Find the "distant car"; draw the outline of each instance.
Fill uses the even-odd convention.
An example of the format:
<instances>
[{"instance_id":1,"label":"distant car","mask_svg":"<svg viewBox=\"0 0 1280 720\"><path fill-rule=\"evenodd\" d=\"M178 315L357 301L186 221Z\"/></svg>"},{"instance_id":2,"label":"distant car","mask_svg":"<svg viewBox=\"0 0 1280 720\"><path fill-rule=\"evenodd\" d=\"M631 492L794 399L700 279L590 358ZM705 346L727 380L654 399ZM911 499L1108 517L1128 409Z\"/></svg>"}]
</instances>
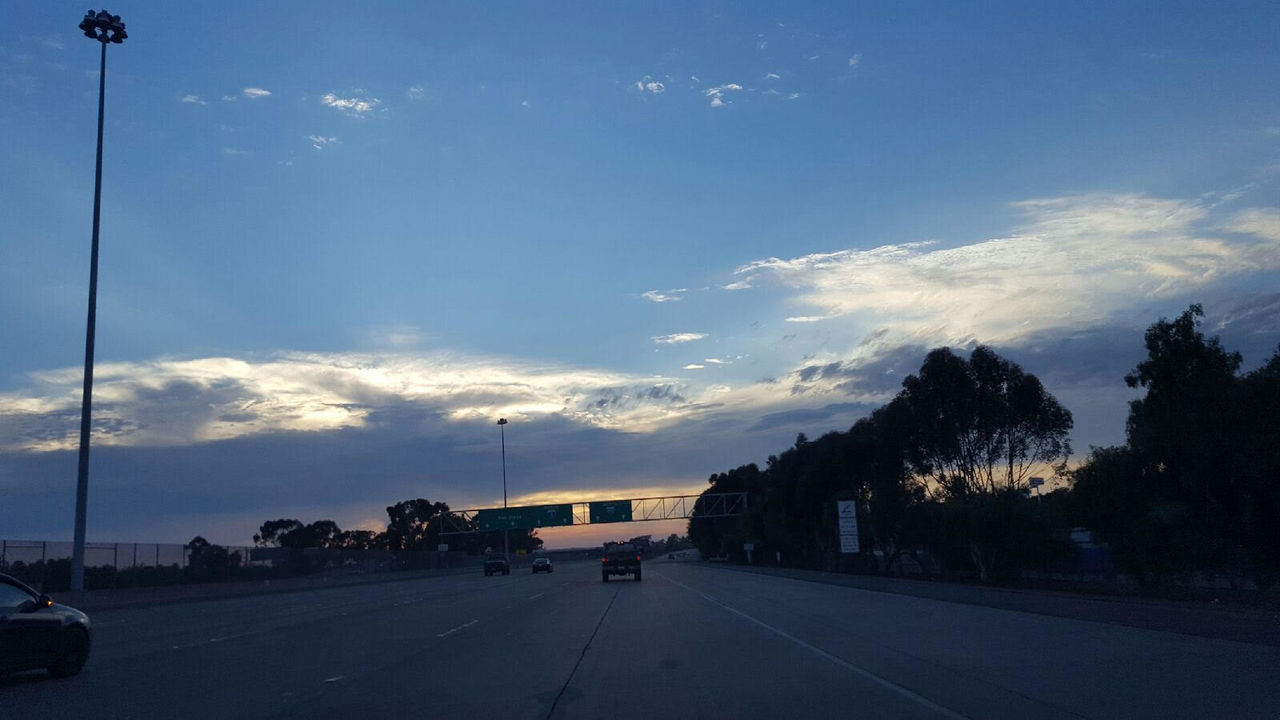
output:
<instances>
[{"instance_id":1,"label":"distant car","mask_svg":"<svg viewBox=\"0 0 1280 720\"><path fill-rule=\"evenodd\" d=\"M642 577L641 564L641 555L634 545L629 543L620 543L607 546L602 562L602 582L608 582L610 575L633 575L636 581L641 581Z\"/></svg>"},{"instance_id":2,"label":"distant car","mask_svg":"<svg viewBox=\"0 0 1280 720\"><path fill-rule=\"evenodd\" d=\"M534 559L532 566L532 573L545 572L549 573L553 572L553 567L551 559L547 557L539 557Z\"/></svg>"},{"instance_id":3,"label":"distant car","mask_svg":"<svg viewBox=\"0 0 1280 720\"><path fill-rule=\"evenodd\" d=\"M485 576L497 574L506 575L510 575L510 563L504 555L496 554L487 557L484 563L484 572Z\"/></svg>"},{"instance_id":4,"label":"distant car","mask_svg":"<svg viewBox=\"0 0 1280 720\"><path fill-rule=\"evenodd\" d=\"M55 603L48 596L38 592L11 576L0 574L0 676L28 670L45 669L54 677L69 677L79 673L87 660L91 646L91 630L88 616L73 608Z\"/></svg>"}]
</instances>

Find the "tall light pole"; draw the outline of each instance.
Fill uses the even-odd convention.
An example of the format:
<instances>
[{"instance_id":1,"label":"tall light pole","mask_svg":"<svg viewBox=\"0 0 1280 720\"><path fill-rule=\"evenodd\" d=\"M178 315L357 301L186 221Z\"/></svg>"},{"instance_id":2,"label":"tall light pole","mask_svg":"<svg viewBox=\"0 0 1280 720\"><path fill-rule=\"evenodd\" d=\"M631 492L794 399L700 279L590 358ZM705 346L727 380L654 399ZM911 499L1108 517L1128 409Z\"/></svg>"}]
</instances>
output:
<instances>
[{"instance_id":1,"label":"tall light pole","mask_svg":"<svg viewBox=\"0 0 1280 720\"><path fill-rule=\"evenodd\" d=\"M500 427L502 469L504 501L503 508L507 509L507 488L505 462L505 433L504 426L509 422L504 418L499 418L496 424ZM504 555L510 562L509 551L509 531L504 528Z\"/></svg>"},{"instance_id":2,"label":"tall light pole","mask_svg":"<svg viewBox=\"0 0 1280 720\"><path fill-rule=\"evenodd\" d=\"M79 449L71 587L75 591L84 590L84 555L91 420L92 391L96 318L96 295L97 291L104 114L106 47L111 43L121 44L126 37L125 26L120 17L103 10L96 13L90 10L79 25L85 36L101 43L95 186L92 231L91 260Z\"/></svg>"}]
</instances>

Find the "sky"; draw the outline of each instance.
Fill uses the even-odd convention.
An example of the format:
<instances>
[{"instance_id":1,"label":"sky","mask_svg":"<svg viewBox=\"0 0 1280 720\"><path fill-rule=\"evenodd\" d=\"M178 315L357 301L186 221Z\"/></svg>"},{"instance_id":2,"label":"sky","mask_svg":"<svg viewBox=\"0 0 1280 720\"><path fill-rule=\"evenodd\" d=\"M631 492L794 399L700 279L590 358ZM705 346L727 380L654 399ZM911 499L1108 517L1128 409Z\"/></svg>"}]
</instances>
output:
<instances>
[{"instance_id":1,"label":"sky","mask_svg":"<svg viewBox=\"0 0 1280 720\"><path fill-rule=\"evenodd\" d=\"M506 417L507 488L513 504L699 493L711 474L782 452L797 436L844 429L891 398L932 347L990 345L1038 376L1075 417L1073 463L1095 446L1122 443L1129 391L1121 378L1143 357L1142 329L1203 302L1207 328L1256 368L1280 344L1280 7L1272 3L790 3L371 3L122 3L109 7L128 24L129 40L108 50L102 232L88 532L91 541L246 543L261 521L284 516L378 529L391 503L420 496L458 508L500 505L503 483L497 417ZM0 51L0 538L60 540L72 534L91 222L99 48L77 32L81 4L15 2ZM543 531L551 547L682 529L682 523Z\"/></svg>"}]
</instances>

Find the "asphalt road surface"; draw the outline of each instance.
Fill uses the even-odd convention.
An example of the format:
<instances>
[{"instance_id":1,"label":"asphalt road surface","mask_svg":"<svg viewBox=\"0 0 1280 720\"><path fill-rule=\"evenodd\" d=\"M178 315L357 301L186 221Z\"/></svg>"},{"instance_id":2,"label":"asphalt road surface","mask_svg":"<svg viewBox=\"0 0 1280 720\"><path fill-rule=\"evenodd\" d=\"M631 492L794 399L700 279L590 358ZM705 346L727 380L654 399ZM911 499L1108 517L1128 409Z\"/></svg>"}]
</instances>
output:
<instances>
[{"instance_id":1,"label":"asphalt road surface","mask_svg":"<svg viewBox=\"0 0 1280 720\"><path fill-rule=\"evenodd\" d=\"M650 562L641 583L616 577L604 585L594 563L559 564L552 575L451 576L295 593L94 612L95 648L83 675L66 681L29 673L0 681L0 716L18 718L600 718L1206 718L1280 717L1280 648L842 587L683 563Z\"/></svg>"}]
</instances>

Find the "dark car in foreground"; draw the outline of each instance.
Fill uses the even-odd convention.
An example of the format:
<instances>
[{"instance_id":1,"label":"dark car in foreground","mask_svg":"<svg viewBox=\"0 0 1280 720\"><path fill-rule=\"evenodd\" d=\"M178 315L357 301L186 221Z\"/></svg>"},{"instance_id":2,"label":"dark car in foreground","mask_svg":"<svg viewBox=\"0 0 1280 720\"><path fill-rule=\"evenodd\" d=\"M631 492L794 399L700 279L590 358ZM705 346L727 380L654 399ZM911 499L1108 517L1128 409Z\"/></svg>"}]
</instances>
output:
<instances>
[{"instance_id":1,"label":"dark car in foreground","mask_svg":"<svg viewBox=\"0 0 1280 720\"><path fill-rule=\"evenodd\" d=\"M531 568L533 574L540 572L552 573L553 569L552 560L548 557L538 557L533 560Z\"/></svg>"},{"instance_id":2,"label":"dark car in foreground","mask_svg":"<svg viewBox=\"0 0 1280 720\"><path fill-rule=\"evenodd\" d=\"M83 612L53 602L51 598L38 592L11 576L0 574L0 675L29 670L46 669L55 677L66 677L78 674L85 664L91 648L91 633L89 619Z\"/></svg>"},{"instance_id":3,"label":"dark car in foreground","mask_svg":"<svg viewBox=\"0 0 1280 720\"><path fill-rule=\"evenodd\" d=\"M642 577L641 564L641 555L634 545L627 543L620 543L607 546L602 562L602 582L608 582L610 575L633 575L636 581L640 581Z\"/></svg>"},{"instance_id":4,"label":"dark car in foreground","mask_svg":"<svg viewBox=\"0 0 1280 720\"><path fill-rule=\"evenodd\" d=\"M484 563L484 573L486 577L495 574L510 575L510 564L508 560L504 555L495 554L487 557Z\"/></svg>"}]
</instances>

